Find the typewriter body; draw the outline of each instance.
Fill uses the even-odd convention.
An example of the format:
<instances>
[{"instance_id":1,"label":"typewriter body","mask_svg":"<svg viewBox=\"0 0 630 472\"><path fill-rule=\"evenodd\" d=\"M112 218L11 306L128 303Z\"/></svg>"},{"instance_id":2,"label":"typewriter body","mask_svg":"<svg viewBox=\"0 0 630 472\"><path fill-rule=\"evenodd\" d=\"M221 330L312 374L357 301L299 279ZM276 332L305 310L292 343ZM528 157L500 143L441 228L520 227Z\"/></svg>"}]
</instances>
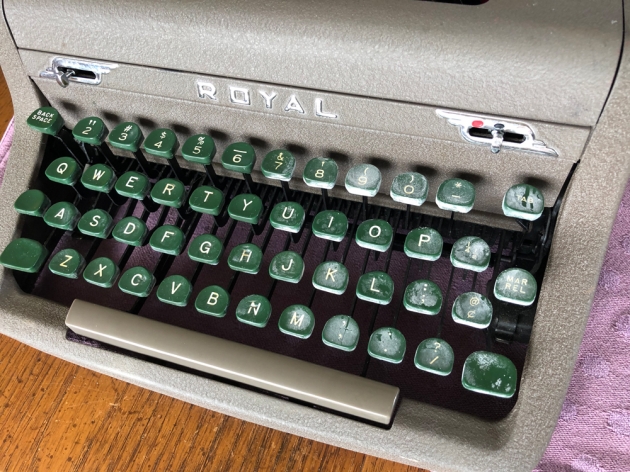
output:
<instances>
[{"instance_id":1,"label":"typewriter body","mask_svg":"<svg viewBox=\"0 0 630 472\"><path fill-rule=\"evenodd\" d=\"M432 470L531 470L540 458L553 431L573 369L614 217L628 177L626 116L630 113L628 60L623 53L624 21L622 0L522 2L334 1L114 2L5 0L0 56L15 106L16 133L0 196L0 329L7 335L72 362L217 411L313 439Z\"/></svg>"}]
</instances>

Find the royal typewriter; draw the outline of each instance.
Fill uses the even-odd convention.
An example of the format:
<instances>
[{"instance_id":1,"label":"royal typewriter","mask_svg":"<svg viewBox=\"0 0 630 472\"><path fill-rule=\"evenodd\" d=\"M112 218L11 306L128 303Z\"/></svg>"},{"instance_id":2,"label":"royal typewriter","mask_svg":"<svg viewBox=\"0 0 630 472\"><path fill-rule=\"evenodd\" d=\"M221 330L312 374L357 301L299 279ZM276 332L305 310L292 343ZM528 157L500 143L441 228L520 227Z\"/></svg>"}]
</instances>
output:
<instances>
[{"instance_id":1,"label":"royal typewriter","mask_svg":"<svg viewBox=\"0 0 630 472\"><path fill-rule=\"evenodd\" d=\"M630 111L630 70L624 47L624 5L621 0L475 1L350 0L344 1L158 1L5 0L0 56L14 102L16 131L0 199L0 326L3 333L74 363L236 417L339 446L434 470L531 470L541 456L553 430L572 373L611 228L628 175L626 120Z\"/></svg>"}]
</instances>

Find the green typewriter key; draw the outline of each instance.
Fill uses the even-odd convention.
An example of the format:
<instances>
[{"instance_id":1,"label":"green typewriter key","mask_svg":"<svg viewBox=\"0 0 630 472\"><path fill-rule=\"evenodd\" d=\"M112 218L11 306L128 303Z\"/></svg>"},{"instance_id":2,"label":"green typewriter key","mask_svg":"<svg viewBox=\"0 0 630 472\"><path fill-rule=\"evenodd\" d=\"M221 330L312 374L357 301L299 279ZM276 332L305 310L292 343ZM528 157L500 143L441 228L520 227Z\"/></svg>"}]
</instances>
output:
<instances>
[{"instance_id":1,"label":"green typewriter key","mask_svg":"<svg viewBox=\"0 0 630 472\"><path fill-rule=\"evenodd\" d=\"M143 174L135 171L130 171L125 173L116 181L115 188L116 192L122 196L142 201L146 198L149 193L150 187L149 179Z\"/></svg>"},{"instance_id":2,"label":"green typewriter key","mask_svg":"<svg viewBox=\"0 0 630 472\"><path fill-rule=\"evenodd\" d=\"M305 266L302 258L298 253L291 251L285 251L275 255L269 266L269 275L274 279L292 283L299 283L303 275Z\"/></svg>"},{"instance_id":3,"label":"green typewriter key","mask_svg":"<svg viewBox=\"0 0 630 472\"><path fill-rule=\"evenodd\" d=\"M217 265L223 252L223 246L220 240L216 236L209 234L201 234L194 239L189 246L188 251L188 255L191 260L211 265Z\"/></svg>"},{"instance_id":4,"label":"green typewriter key","mask_svg":"<svg viewBox=\"0 0 630 472\"><path fill-rule=\"evenodd\" d=\"M53 256L50 261L48 266L50 271L54 274L72 279L77 279L85 267L86 261L80 253L73 249L63 249Z\"/></svg>"},{"instance_id":5,"label":"green typewriter key","mask_svg":"<svg viewBox=\"0 0 630 472\"><path fill-rule=\"evenodd\" d=\"M0 256L0 264L7 268L28 273L34 273L40 270L48 255L48 251L40 242L25 238L20 238L10 242Z\"/></svg>"},{"instance_id":6,"label":"green typewriter key","mask_svg":"<svg viewBox=\"0 0 630 472\"><path fill-rule=\"evenodd\" d=\"M83 278L89 283L104 288L111 288L114 284L119 274L119 269L115 263L110 259L106 257L100 257L93 260L88 264L83 273Z\"/></svg>"},{"instance_id":7,"label":"green typewriter key","mask_svg":"<svg viewBox=\"0 0 630 472\"><path fill-rule=\"evenodd\" d=\"M197 134L187 139L182 147L181 152L184 159L191 162L203 165L206 171L206 173L212 185L217 185L219 180L212 166L212 160L216 153L216 146L212 137L204 134Z\"/></svg>"},{"instance_id":8,"label":"green typewriter key","mask_svg":"<svg viewBox=\"0 0 630 472\"><path fill-rule=\"evenodd\" d=\"M466 269L478 272L482 272L488 268L491 256L491 252L487 243L481 238L473 236L469 236L458 239L453 245L450 258L454 267Z\"/></svg>"},{"instance_id":9,"label":"green typewriter key","mask_svg":"<svg viewBox=\"0 0 630 472\"><path fill-rule=\"evenodd\" d=\"M403 299L403 303L406 309L413 312L429 315L437 315L442 308L443 298L440 288L434 282L427 280L419 280L411 283L406 289Z\"/></svg>"},{"instance_id":10,"label":"green typewriter key","mask_svg":"<svg viewBox=\"0 0 630 472\"><path fill-rule=\"evenodd\" d=\"M144 221L136 217L131 216L122 219L117 223L112 232L112 236L115 240L128 245L137 247L143 245L148 233L148 229Z\"/></svg>"},{"instance_id":11,"label":"green typewriter key","mask_svg":"<svg viewBox=\"0 0 630 472\"><path fill-rule=\"evenodd\" d=\"M443 246L443 240L440 234L435 230L431 228L418 228L409 232L405 240L404 247L404 251L407 256L413 258L430 261L435 261L439 259L441 255Z\"/></svg>"},{"instance_id":12,"label":"green typewriter key","mask_svg":"<svg viewBox=\"0 0 630 472\"><path fill-rule=\"evenodd\" d=\"M333 159L321 157L310 159L303 170L303 179L306 184L311 187L329 190L334 188L335 186L338 174L338 165Z\"/></svg>"},{"instance_id":13,"label":"green typewriter key","mask_svg":"<svg viewBox=\"0 0 630 472\"><path fill-rule=\"evenodd\" d=\"M267 324L271 315L272 307L269 301L264 297L260 295L249 295L242 299L237 306L236 313L236 317L240 322L261 328L264 328Z\"/></svg>"},{"instance_id":14,"label":"green typewriter key","mask_svg":"<svg viewBox=\"0 0 630 472\"><path fill-rule=\"evenodd\" d=\"M475 189L473 184L463 179L454 178L445 181L439 186L436 198L436 203L438 207L444 210L463 213L468 213L473 207L475 199Z\"/></svg>"},{"instance_id":15,"label":"green typewriter key","mask_svg":"<svg viewBox=\"0 0 630 472\"><path fill-rule=\"evenodd\" d=\"M116 176L113 170L105 164L96 164L86 168L81 177L81 182L83 186L91 190L105 193L109 193L113 187L116 181Z\"/></svg>"},{"instance_id":16,"label":"green typewriter key","mask_svg":"<svg viewBox=\"0 0 630 472\"><path fill-rule=\"evenodd\" d=\"M487 328L490 324L493 314L493 308L491 302L484 296L475 292L467 292L458 296L453 305L452 310L452 318L457 323L480 329Z\"/></svg>"},{"instance_id":17,"label":"green typewriter key","mask_svg":"<svg viewBox=\"0 0 630 472\"><path fill-rule=\"evenodd\" d=\"M274 206L270 214L270 223L273 228L292 233L297 233L300 231L305 220L305 212L302 206L294 202L280 202Z\"/></svg>"},{"instance_id":18,"label":"green typewriter key","mask_svg":"<svg viewBox=\"0 0 630 472\"><path fill-rule=\"evenodd\" d=\"M502 210L506 216L532 221L536 220L542 215L544 208L544 196L536 187L526 184L520 184L511 187L505 194L502 204Z\"/></svg>"},{"instance_id":19,"label":"green typewriter key","mask_svg":"<svg viewBox=\"0 0 630 472\"><path fill-rule=\"evenodd\" d=\"M75 140L94 146L99 146L104 143L105 139L109 131L104 123L100 118L92 116L83 119L78 122L72 131Z\"/></svg>"},{"instance_id":20,"label":"green typewriter key","mask_svg":"<svg viewBox=\"0 0 630 472\"><path fill-rule=\"evenodd\" d=\"M221 287L214 285L204 288L198 295L195 302L195 307L198 312L204 314L217 317L223 317L226 315L229 304L230 298L229 294Z\"/></svg>"},{"instance_id":21,"label":"green typewriter key","mask_svg":"<svg viewBox=\"0 0 630 472\"><path fill-rule=\"evenodd\" d=\"M43 217L45 223L52 227L67 230L74 230L75 227L81 216L77 208L72 203L66 202L59 202L52 205L46 212Z\"/></svg>"},{"instance_id":22,"label":"green typewriter key","mask_svg":"<svg viewBox=\"0 0 630 472\"><path fill-rule=\"evenodd\" d=\"M85 213L80 219L77 226L80 232L89 236L93 236L97 238L104 239L108 238L113 226L113 219L108 213L103 210L98 209L94 209Z\"/></svg>"},{"instance_id":23,"label":"green typewriter key","mask_svg":"<svg viewBox=\"0 0 630 472\"><path fill-rule=\"evenodd\" d=\"M402 363L406 350L406 339L400 331L391 327L384 327L374 331L370 337L368 345L368 354L372 357L384 361L396 364Z\"/></svg>"},{"instance_id":24,"label":"green typewriter key","mask_svg":"<svg viewBox=\"0 0 630 472\"><path fill-rule=\"evenodd\" d=\"M190 295L192 292L192 286L186 278L180 275L172 275L165 278L160 284L156 293L158 299L164 303L180 307L184 307L187 305Z\"/></svg>"},{"instance_id":25,"label":"green typewriter key","mask_svg":"<svg viewBox=\"0 0 630 472\"><path fill-rule=\"evenodd\" d=\"M282 333L303 339L306 339L310 337L314 329L315 323L315 317L312 311L307 306L297 304L288 307L283 311L279 319L278 324L279 329Z\"/></svg>"},{"instance_id":26,"label":"green typewriter key","mask_svg":"<svg viewBox=\"0 0 630 472\"><path fill-rule=\"evenodd\" d=\"M140 150L140 145L144 137L140 127L136 124L132 122L123 122L114 128L109 134L107 139L111 146L119 149L128 151L133 153L144 173L149 176L153 177L153 173L145 157Z\"/></svg>"},{"instance_id":27,"label":"green typewriter key","mask_svg":"<svg viewBox=\"0 0 630 472\"><path fill-rule=\"evenodd\" d=\"M378 219L370 219L360 224L356 232L355 240L358 245L363 248L375 250L380 252L384 252L388 250L393 240L393 230L391 226L387 221Z\"/></svg>"},{"instance_id":28,"label":"green typewriter key","mask_svg":"<svg viewBox=\"0 0 630 472\"><path fill-rule=\"evenodd\" d=\"M145 268L140 266L136 267L133 267L124 272L120 278L118 284L119 289L123 292L138 297L147 298L153 289L156 282L154 275Z\"/></svg>"},{"instance_id":29,"label":"green typewriter key","mask_svg":"<svg viewBox=\"0 0 630 472\"><path fill-rule=\"evenodd\" d=\"M342 295L346 291L349 281L349 270L342 264L335 261L327 261L318 265L313 274L312 283L316 289L331 293L338 295Z\"/></svg>"},{"instance_id":30,"label":"green typewriter key","mask_svg":"<svg viewBox=\"0 0 630 472\"><path fill-rule=\"evenodd\" d=\"M375 271L364 274L360 277L356 287L356 295L359 299L382 305L386 305L390 303L393 297L394 287L394 283L392 279L387 273L379 271Z\"/></svg>"},{"instance_id":31,"label":"green typewriter key","mask_svg":"<svg viewBox=\"0 0 630 472\"><path fill-rule=\"evenodd\" d=\"M22 193L16 200L14 204L14 208L18 213L33 216L42 217L51 204L50 200L42 191L35 189L31 189Z\"/></svg>"},{"instance_id":32,"label":"green typewriter key","mask_svg":"<svg viewBox=\"0 0 630 472\"><path fill-rule=\"evenodd\" d=\"M82 170L75 159L71 157L60 157L52 162L46 169L45 172L46 177L51 181L65 185L74 186L79 180Z\"/></svg>"},{"instance_id":33,"label":"green typewriter key","mask_svg":"<svg viewBox=\"0 0 630 472\"><path fill-rule=\"evenodd\" d=\"M183 204L186 190L184 184L180 181L175 179L167 178L158 181L153 187L150 194L153 201L160 204L179 209Z\"/></svg>"},{"instance_id":34,"label":"green typewriter key","mask_svg":"<svg viewBox=\"0 0 630 472\"><path fill-rule=\"evenodd\" d=\"M390 196L394 201L414 206L420 206L426 201L428 193L428 181L422 174L414 172L407 172L396 176L390 189Z\"/></svg>"},{"instance_id":35,"label":"green typewriter key","mask_svg":"<svg viewBox=\"0 0 630 472\"><path fill-rule=\"evenodd\" d=\"M274 150L266 154L261 164L261 171L266 178L286 182L290 181L293 175L296 165L296 161L293 155L289 151L282 149Z\"/></svg>"},{"instance_id":36,"label":"green typewriter key","mask_svg":"<svg viewBox=\"0 0 630 472\"><path fill-rule=\"evenodd\" d=\"M64 126L64 120L56 109L52 107L42 107L35 110L27 119L27 125L34 130L47 135L56 136Z\"/></svg>"},{"instance_id":37,"label":"green typewriter key","mask_svg":"<svg viewBox=\"0 0 630 472\"><path fill-rule=\"evenodd\" d=\"M359 340L360 331L357 322L352 318L346 315L336 315L329 319L325 325L322 334L322 342L328 346L345 351L350 352L355 350Z\"/></svg>"},{"instance_id":38,"label":"green typewriter key","mask_svg":"<svg viewBox=\"0 0 630 472\"><path fill-rule=\"evenodd\" d=\"M315 217L312 224L312 231L315 236L336 242L339 242L343 240L348 230L348 220L346 215L340 211L332 210L326 210L318 213Z\"/></svg>"},{"instance_id":39,"label":"green typewriter key","mask_svg":"<svg viewBox=\"0 0 630 472\"><path fill-rule=\"evenodd\" d=\"M253 194L240 194L230 201L228 208L228 214L235 220L253 224L257 224L262 213L263 207L262 200L257 196Z\"/></svg>"},{"instance_id":40,"label":"green typewriter key","mask_svg":"<svg viewBox=\"0 0 630 472\"><path fill-rule=\"evenodd\" d=\"M537 292L537 283L534 277L528 271L517 268L510 268L500 273L495 282L494 289L494 294L497 299L510 303L525 306L530 306L535 300Z\"/></svg>"},{"instance_id":41,"label":"green typewriter key","mask_svg":"<svg viewBox=\"0 0 630 472\"><path fill-rule=\"evenodd\" d=\"M382 178L381 173L378 168L370 164L358 164L350 169L347 174L345 180L345 186L348 192L352 194L368 197L372 197L376 196L380 188Z\"/></svg>"},{"instance_id":42,"label":"green typewriter key","mask_svg":"<svg viewBox=\"0 0 630 472\"><path fill-rule=\"evenodd\" d=\"M421 342L416 351L414 359L414 364L418 369L438 375L443 376L447 376L452 372L454 361L454 353L452 347L444 340L437 338L430 338Z\"/></svg>"},{"instance_id":43,"label":"green typewriter key","mask_svg":"<svg viewBox=\"0 0 630 472\"><path fill-rule=\"evenodd\" d=\"M511 398L516 391L517 379L517 370L513 363L505 356L485 351L477 351L468 356L464 364L462 374L462 384L464 388L475 392L503 398Z\"/></svg>"},{"instance_id":44,"label":"green typewriter key","mask_svg":"<svg viewBox=\"0 0 630 472\"><path fill-rule=\"evenodd\" d=\"M184 247L185 241L185 235L179 227L171 225L166 225L156 228L150 238L149 245L157 252L173 255L179 255Z\"/></svg>"},{"instance_id":45,"label":"green typewriter key","mask_svg":"<svg viewBox=\"0 0 630 472\"><path fill-rule=\"evenodd\" d=\"M192 209L200 213L209 214L215 216L219 215L224 206L224 194L219 190L214 187L206 186L200 186L193 191L189 199L189 204Z\"/></svg>"},{"instance_id":46,"label":"green typewriter key","mask_svg":"<svg viewBox=\"0 0 630 472\"><path fill-rule=\"evenodd\" d=\"M263 253L259 247L252 243L244 243L233 248L228 258L228 266L233 270L251 274L256 274L259 272L263 257Z\"/></svg>"},{"instance_id":47,"label":"green typewriter key","mask_svg":"<svg viewBox=\"0 0 630 472\"><path fill-rule=\"evenodd\" d=\"M171 129L161 128L153 131L147 136L143 144L143 147L146 152L151 155L162 158L167 159L175 177L181 181L186 181L184 172L175 158L175 154L179 146L179 143L175 134Z\"/></svg>"},{"instance_id":48,"label":"green typewriter key","mask_svg":"<svg viewBox=\"0 0 630 472\"><path fill-rule=\"evenodd\" d=\"M237 172L242 174L244 178L250 193L254 193L254 185L250 175L253 169L256 159L254 147L246 143L233 143L226 148L223 153L221 158L221 162L224 168L231 171Z\"/></svg>"}]
</instances>

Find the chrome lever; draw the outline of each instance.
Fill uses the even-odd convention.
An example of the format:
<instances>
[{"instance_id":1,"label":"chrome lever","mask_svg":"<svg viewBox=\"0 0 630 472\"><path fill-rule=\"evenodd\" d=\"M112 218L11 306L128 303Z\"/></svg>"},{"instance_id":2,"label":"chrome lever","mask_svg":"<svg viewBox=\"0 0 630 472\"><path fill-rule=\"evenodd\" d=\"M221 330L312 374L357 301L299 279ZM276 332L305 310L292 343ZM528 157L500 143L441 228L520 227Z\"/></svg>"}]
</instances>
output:
<instances>
[{"instance_id":1,"label":"chrome lever","mask_svg":"<svg viewBox=\"0 0 630 472\"><path fill-rule=\"evenodd\" d=\"M64 88L68 86L69 84L69 78L75 75L76 73L73 69L68 69L64 72L59 71L55 72L55 77L56 81L60 86Z\"/></svg>"}]
</instances>

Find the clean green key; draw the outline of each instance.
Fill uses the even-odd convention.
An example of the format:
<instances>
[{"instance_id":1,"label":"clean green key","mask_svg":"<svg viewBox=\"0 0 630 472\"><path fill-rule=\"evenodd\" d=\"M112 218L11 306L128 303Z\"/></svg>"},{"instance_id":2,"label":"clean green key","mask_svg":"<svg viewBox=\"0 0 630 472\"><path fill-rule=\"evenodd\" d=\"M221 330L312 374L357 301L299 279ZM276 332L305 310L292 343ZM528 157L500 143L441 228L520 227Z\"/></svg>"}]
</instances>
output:
<instances>
[{"instance_id":1,"label":"clean green key","mask_svg":"<svg viewBox=\"0 0 630 472\"><path fill-rule=\"evenodd\" d=\"M64 120L56 109L52 107L42 107L37 109L32 113L31 113L27 119L27 125L34 130L44 134L56 136L64 125Z\"/></svg>"},{"instance_id":2,"label":"clean green key","mask_svg":"<svg viewBox=\"0 0 630 472\"><path fill-rule=\"evenodd\" d=\"M262 199L254 194L240 194L231 200L228 207L228 214L235 220L253 224L257 224L262 213L263 207Z\"/></svg>"},{"instance_id":3,"label":"clean green key","mask_svg":"<svg viewBox=\"0 0 630 472\"><path fill-rule=\"evenodd\" d=\"M110 259L106 257L100 257L91 261L86 267L83 273L83 278L89 283L104 288L111 288L115 283L120 271L116 264Z\"/></svg>"},{"instance_id":4,"label":"clean green key","mask_svg":"<svg viewBox=\"0 0 630 472\"><path fill-rule=\"evenodd\" d=\"M194 211L215 216L219 215L224 205L224 194L219 190L210 186L200 186L193 191L189 199L190 206Z\"/></svg>"},{"instance_id":5,"label":"clean green key","mask_svg":"<svg viewBox=\"0 0 630 472\"><path fill-rule=\"evenodd\" d=\"M261 171L264 176L270 179L283 181L287 182L291 180L296 166L296 161L293 155L288 151L283 149L270 151L264 158L261 164Z\"/></svg>"},{"instance_id":6,"label":"clean green key","mask_svg":"<svg viewBox=\"0 0 630 472\"><path fill-rule=\"evenodd\" d=\"M28 273L34 273L40 270L48 255L48 250L39 242L26 238L19 238L9 243L0 256L0 264L7 268Z\"/></svg>"},{"instance_id":7,"label":"clean green key","mask_svg":"<svg viewBox=\"0 0 630 472\"><path fill-rule=\"evenodd\" d=\"M119 279L118 286L121 291L128 294L143 298L148 297L154 287L156 280L153 274L145 268L141 266L137 266L129 269L124 272Z\"/></svg>"},{"instance_id":8,"label":"clean green key","mask_svg":"<svg viewBox=\"0 0 630 472\"><path fill-rule=\"evenodd\" d=\"M260 295L249 295L242 299L237 306L236 311L236 316L239 321L246 324L261 328L264 328L267 324L270 318L272 311L272 307L268 299Z\"/></svg>"},{"instance_id":9,"label":"clean green key","mask_svg":"<svg viewBox=\"0 0 630 472\"><path fill-rule=\"evenodd\" d=\"M45 173L46 177L53 182L60 183L60 184L74 186L80 179L82 169L77 163L75 159L71 157L61 157L56 159L46 168Z\"/></svg>"},{"instance_id":10,"label":"clean green key","mask_svg":"<svg viewBox=\"0 0 630 472\"><path fill-rule=\"evenodd\" d=\"M354 351L357 347L360 335L360 330L357 322L352 318L346 315L337 315L330 318L326 323L322 332L322 341L325 345L348 352Z\"/></svg>"},{"instance_id":11,"label":"clean green key","mask_svg":"<svg viewBox=\"0 0 630 472\"><path fill-rule=\"evenodd\" d=\"M487 297L475 292L467 292L458 296L453 305L452 310L452 318L457 323L469 326L474 328L481 329L487 328L491 322L493 314L493 308L491 303Z\"/></svg>"},{"instance_id":12,"label":"clean green key","mask_svg":"<svg viewBox=\"0 0 630 472\"><path fill-rule=\"evenodd\" d=\"M175 134L172 130L164 128L160 128L151 132L146 138L143 144L144 150L149 154L162 158L169 159L173 159L179 146L179 143Z\"/></svg>"},{"instance_id":13,"label":"clean green key","mask_svg":"<svg viewBox=\"0 0 630 472\"><path fill-rule=\"evenodd\" d=\"M346 291L349 281L349 270L342 264L335 261L327 261L318 265L313 274L312 283L316 289L331 293L338 295L342 295Z\"/></svg>"},{"instance_id":14,"label":"clean green key","mask_svg":"<svg viewBox=\"0 0 630 472\"><path fill-rule=\"evenodd\" d=\"M532 221L536 220L542 215L544 208L544 197L541 191L532 185L524 184L519 184L511 187L505 194L502 204L502 210L506 216Z\"/></svg>"},{"instance_id":15,"label":"clean green key","mask_svg":"<svg viewBox=\"0 0 630 472\"><path fill-rule=\"evenodd\" d=\"M537 292L537 283L535 278L528 271L518 268L510 268L500 273L495 282L494 289L494 294L497 299L510 303L525 306L530 306L535 300Z\"/></svg>"},{"instance_id":16,"label":"clean green key","mask_svg":"<svg viewBox=\"0 0 630 472\"><path fill-rule=\"evenodd\" d=\"M165 278L160 284L157 290L156 295L159 300L164 303L180 307L184 307L187 305L190 295L192 292L192 285L186 278L180 275L172 275Z\"/></svg>"},{"instance_id":17,"label":"clean green key","mask_svg":"<svg viewBox=\"0 0 630 472\"><path fill-rule=\"evenodd\" d=\"M382 305L386 305L390 303L393 297L394 287L394 283L392 279L387 273L380 271L375 271L364 274L360 277L356 287L356 294L359 299Z\"/></svg>"},{"instance_id":18,"label":"clean green key","mask_svg":"<svg viewBox=\"0 0 630 472\"><path fill-rule=\"evenodd\" d=\"M201 234L194 239L190 244L188 250L188 255L191 260L211 265L217 265L223 252L223 246L220 240L216 236L209 234Z\"/></svg>"},{"instance_id":19,"label":"clean green key","mask_svg":"<svg viewBox=\"0 0 630 472\"><path fill-rule=\"evenodd\" d=\"M50 207L51 203L50 199L42 192L36 189L31 189L24 192L18 197L14 203L14 208L18 213L26 215L39 217L43 216L47 209Z\"/></svg>"},{"instance_id":20,"label":"clean green key","mask_svg":"<svg viewBox=\"0 0 630 472\"><path fill-rule=\"evenodd\" d=\"M349 227L347 216L342 212L334 210L326 210L318 213L315 217L312 223L312 231L315 236L328 240L339 242L343 240L348 230L348 225Z\"/></svg>"},{"instance_id":21,"label":"clean green key","mask_svg":"<svg viewBox=\"0 0 630 472\"><path fill-rule=\"evenodd\" d=\"M420 227L409 232L405 240L404 247L404 251L407 256L413 258L430 261L436 261L441 257L443 246L443 238L436 230L426 227Z\"/></svg>"},{"instance_id":22,"label":"clean green key","mask_svg":"<svg viewBox=\"0 0 630 472\"><path fill-rule=\"evenodd\" d=\"M49 207L43 217L46 224L52 227L67 230L74 230L75 227L81 216L81 215L77 208L72 203L66 202L58 202Z\"/></svg>"},{"instance_id":23,"label":"clean green key","mask_svg":"<svg viewBox=\"0 0 630 472\"><path fill-rule=\"evenodd\" d=\"M221 162L224 168L228 170L245 174L251 174L256 160L256 156L254 148L249 144L241 142L242 143L234 143L228 146L224 151L221 158Z\"/></svg>"},{"instance_id":24,"label":"clean green key","mask_svg":"<svg viewBox=\"0 0 630 472\"><path fill-rule=\"evenodd\" d=\"M466 269L477 272L482 272L488 268L490 262L491 254L490 248L484 240L478 237L471 236L461 238L454 243L451 251L450 260L454 267Z\"/></svg>"},{"instance_id":25,"label":"clean green key","mask_svg":"<svg viewBox=\"0 0 630 472\"><path fill-rule=\"evenodd\" d=\"M270 225L276 229L292 233L297 233L300 231L305 220L305 212L302 206L295 202L280 202L274 206L270 214Z\"/></svg>"},{"instance_id":26,"label":"clean green key","mask_svg":"<svg viewBox=\"0 0 630 472\"><path fill-rule=\"evenodd\" d=\"M133 171L128 171L122 175L115 183L115 190L120 196L131 198L138 200L143 200L148 195L150 188L150 183L148 178L144 174Z\"/></svg>"},{"instance_id":27,"label":"clean green key","mask_svg":"<svg viewBox=\"0 0 630 472\"><path fill-rule=\"evenodd\" d=\"M216 153L216 146L212 137L204 134L197 134L187 139L182 147L181 152L184 159L191 162L209 166Z\"/></svg>"},{"instance_id":28,"label":"clean green key","mask_svg":"<svg viewBox=\"0 0 630 472\"><path fill-rule=\"evenodd\" d=\"M180 254L185 244L185 235L179 227L171 225L167 225L156 228L150 238L149 244L154 251L176 256Z\"/></svg>"},{"instance_id":29,"label":"clean green key","mask_svg":"<svg viewBox=\"0 0 630 472\"><path fill-rule=\"evenodd\" d=\"M384 361L396 364L402 363L406 350L406 340L403 334L397 329L390 327L383 327L374 331L370 337L368 345L368 354L372 357Z\"/></svg>"},{"instance_id":30,"label":"clean green key","mask_svg":"<svg viewBox=\"0 0 630 472\"><path fill-rule=\"evenodd\" d=\"M335 187L336 182L338 175L338 165L333 159L321 157L310 159L303 170L303 179L307 186L316 188L331 189Z\"/></svg>"},{"instance_id":31,"label":"clean green key","mask_svg":"<svg viewBox=\"0 0 630 472\"><path fill-rule=\"evenodd\" d=\"M131 152L137 152L139 149L143 138L143 134L139 126L132 122L123 122L115 127L109 134L107 139L110 145L118 149L125 150Z\"/></svg>"},{"instance_id":32,"label":"clean green key","mask_svg":"<svg viewBox=\"0 0 630 472\"><path fill-rule=\"evenodd\" d=\"M307 306L296 304L288 307L282 312L278 322L279 329L282 333L303 339L306 339L310 337L315 327L315 317L312 311Z\"/></svg>"},{"instance_id":33,"label":"clean green key","mask_svg":"<svg viewBox=\"0 0 630 472\"><path fill-rule=\"evenodd\" d=\"M403 303L406 309L413 312L429 315L437 315L442 308L443 298L441 291L438 285L429 280L417 280L408 285L404 294Z\"/></svg>"},{"instance_id":34,"label":"clean green key","mask_svg":"<svg viewBox=\"0 0 630 472\"><path fill-rule=\"evenodd\" d=\"M504 398L511 398L516 391L517 379L517 371L512 361L502 355L485 351L477 351L469 355L464 364L461 379L463 387L469 390L479 393Z\"/></svg>"},{"instance_id":35,"label":"clean green key","mask_svg":"<svg viewBox=\"0 0 630 472\"><path fill-rule=\"evenodd\" d=\"M303 275L305 266L302 257L297 253L293 251L284 251L274 256L269 266L269 275L274 279L292 283L299 283Z\"/></svg>"},{"instance_id":36,"label":"clean green key","mask_svg":"<svg viewBox=\"0 0 630 472\"><path fill-rule=\"evenodd\" d=\"M178 180L170 178L158 180L153 187L150 194L153 201L160 204L175 208L181 208L184 202L185 192L186 190L184 184Z\"/></svg>"},{"instance_id":37,"label":"clean green key","mask_svg":"<svg viewBox=\"0 0 630 472\"><path fill-rule=\"evenodd\" d=\"M230 297L226 290L219 286L213 285L205 288L199 293L195 301L195 309L200 313L220 318L226 315L230 300Z\"/></svg>"},{"instance_id":38,"label":"clean green key","mask_svg":"<svg viewBox=\"0 0 630 472\"><path fill-rule=\"evenodd\" d=\"M441 376L447 376L452 372L454 361L454 352L451 346L444 340L437 338L429 338L420 343L416 351L414 359L414 364L418 369Z\"/></svg>"},{"instance_id":39,"label":"clean green key","mask_svg":"<svg viewBox=\"0 0 630 472\"><path fill-rule=\"evenodd\" d=\"M72 279L77 279L85 267L86 266L86 262L82 255L77 251L68 247L56 253L51 259L48 266L49 269L53 274Z\"/></svg>"},{"instance_id":40,"label":"clean green key","mask_svg":"<svg viewBox=\"0 0 630 472\"><path fill-rule=\"evenodd\" d=\"M360 164L351 168L348 172L345 179L345 187L349 193L369 197L374 197L379 191L382 179L381 173L376 166L369 164Z\"/></svg>"},{"instance_id":41,"label":"clean green key","mask_svg":"<svg viewBox=\"0 0 630 472\"><path fill-rule=\"evenodd\" d=\"M89 236L93 236L102 239L106 239L108 238L113 226L113 219L108 213L100 209L94 209L85 213L80 219L77 226L80 232Z\"/></svg>"},{"instance_id":42,"label":"clean green key","mask_svg":"<svg viewBox=\"0 0 630 472\"><path fill-rule=\"evenodd\" d=\"M427 179L422 174L415 172L409 172L397 175L395 178L390 189L390 196L394 201L405 204L415 206L420 206L427 200L429 186Z\"/></svg>"},{"instance_id":43,"label":"clean green key","mask_svg":"<svg viewBox=\"0 0 630 472\"><path fill-rule=\"evenodd\" d=\"M357 229L355 239L358 245L364 248L384 252L388 250L392 243L394 234L391 226L387 221L378 219L373 219L362 222Z\"/></svg>"},{"instance_id":44,"label":"clean green key","mask_svg":"<svg viewBox=\"0 0 630 472\"><path fill-rule=\"evenodd\" d=\"M100 192L109 193L113 187L116 181L116 176L112 169L106 165L101 163L87 167L84 171L81 177L81 182L86 188Z\"/></svg>"},{"instance_id":45,"label":"clean green key","mask_svg":"<svg viewBox=\"0 0 630 472\"><path fill-rule=\"evenodd\" d=\"M436 203L438 207L444 210L463 213L467 213L473 208L475 199L475 189L473 184L463 179L456 178L445 181L439 186L436 197Z\"/></svg>"},{"instance_id":46,"label":"clean green key","mask_svg":"<svg viewBox=\"0 0 630 472\"><path fill-rule=\"evenodd\" d=\"M72 132L74 139L80 142L96 146L100 146L104 142L108 132L108 130L102 119L92 116L83 119L78 122L73 129Z\"/></svg>"},{"instance_id":47,"label":"clean green key","mask_svg":"<svg viewBox=\"0 0 630 472\"><path fill-rule=\"evenodd\" d=\"M233 270L251 274L256 274L259 272L263 257L263 253L259 247L252 243L244 243L233 248L228 257L228 266Z\"/></svg>"},{"instance_id":48,"label":"clean green key","mask_svg":"<svg viewBox=\"0 0 630 472\"><path fill-rule=\"evenodd\" d=\"M116 241L136 247L143 245L148 233L148 229L145 222L137 217L129 216L119 221L115 226L112 232L112 236Z\"/></svg>"}]
</instances>

